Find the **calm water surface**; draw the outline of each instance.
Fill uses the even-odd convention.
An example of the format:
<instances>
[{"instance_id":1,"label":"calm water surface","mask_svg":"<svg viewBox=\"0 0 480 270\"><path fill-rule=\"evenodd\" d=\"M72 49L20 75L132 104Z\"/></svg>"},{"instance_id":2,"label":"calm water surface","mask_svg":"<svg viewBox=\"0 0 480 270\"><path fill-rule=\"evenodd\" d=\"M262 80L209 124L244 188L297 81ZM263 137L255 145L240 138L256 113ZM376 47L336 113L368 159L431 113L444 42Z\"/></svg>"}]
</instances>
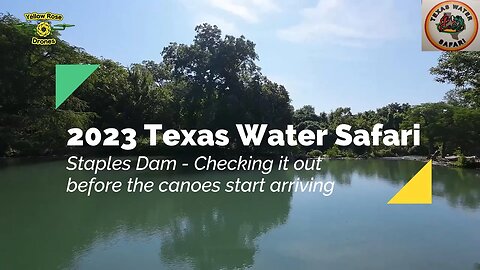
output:
<instances>
[{"instance_id":1,"label":"calm water surface","mask_svg":"<svg viewBox=\"0 0 480 270\"><path fill-rule=\"evenodd\" d=\"M0 168L0 269L296 269L436 269L480 269L480 171L434 167L433 204L420 206L389 206L385 203L422 167L422 163L409 161L360 160L362 161L325 161L321 172L274 172L266 180L287 180L298 178L336 181L334 194L328 198L316 193L199 194L133 194L121 193L97 194L89 198L82 194L66 194L64 190L67 179L64 161L9 165ZM145 180L204 179L227 181L240 177L255 180L262 176L260 172L227 173L223 172L205 173L178 172L169 174L160 172L137 173L133 172L105 172L99 177L114 180L137 176ZM86 171L69 174L81 179L89 179L92 175Z\"/></svg>"}]
</instances>

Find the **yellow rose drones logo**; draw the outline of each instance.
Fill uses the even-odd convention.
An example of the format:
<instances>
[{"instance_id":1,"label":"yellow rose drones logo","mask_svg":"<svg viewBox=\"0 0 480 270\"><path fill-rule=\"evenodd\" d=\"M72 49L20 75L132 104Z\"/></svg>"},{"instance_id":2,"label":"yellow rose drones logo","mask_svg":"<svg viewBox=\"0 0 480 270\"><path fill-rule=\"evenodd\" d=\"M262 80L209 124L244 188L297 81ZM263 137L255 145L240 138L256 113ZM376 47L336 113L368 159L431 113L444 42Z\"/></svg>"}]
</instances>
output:
<instances>
[{"instance_id":1,"label":"yellow rose drones logo","mask_svg":"<svg viewBox=\"0 0 480 270\"><path fill-rule=\"evenodd\" d=\"M478 30L478 19L475 10L479 4L479 1L466 0L465 2L455 0L442 2L431 0L423 0L424 23L423 27L422 50L429 50L455 51L468 50L472 51L480 49L480 45L476 41Z\"/></svg>"},{"instance_id":2,"label":"yellow rose drones logo","mask_svg":"<svg viewBox=\"0 0 480 270\"><path fill-rule=\"evenodd\" d=\"M24 16L27 22L19 23L17 27L25 28L31 31L32 35L31 43L35 45L51 45L56 44L56 39L52 35L54 31L64 30L69 27L75 26L71 24L54 24L52 25L51 21L62 21L64 17L62 14L57 14L49 12L43 13L31 12L33 13L25 13Z\"/></svg>"}]
</instances>

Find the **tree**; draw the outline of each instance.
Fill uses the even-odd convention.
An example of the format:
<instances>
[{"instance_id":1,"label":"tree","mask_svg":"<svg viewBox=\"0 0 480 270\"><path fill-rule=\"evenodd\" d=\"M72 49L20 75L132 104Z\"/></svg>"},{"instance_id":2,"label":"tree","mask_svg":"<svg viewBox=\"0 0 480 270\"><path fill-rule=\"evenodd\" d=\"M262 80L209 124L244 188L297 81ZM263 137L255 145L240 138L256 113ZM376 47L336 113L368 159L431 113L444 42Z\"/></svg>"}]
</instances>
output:
<instances>
[{"instance_id":1,"label":"tree","mask_svg":"<svg viewBox=\"0 0 480 270\"><path fill-rule=\"evenodd\" d=\"M181 122L183 127L196 128L222 128L233 131L235 123L267 123L275 127L281 127L291 122L292 112L289 95L284 87L271 81L260 72L260 68L254 62L259 59L255 51L255 44L244 37L222 36L219 27L206 24L195 27L197 33L191 45L172 43L162 51L163 59L162 65L171 71L171 80L168 84L173 90L176 101L179 105Z\"/></svg>"},{"instance_id":2,"label":"tree","mask_svg":"<svg viewBox=\"0 0 480 270\"><path fill-rule=\"evenodd\" d=\"M295 110L293 116L293 120L295 125L297 125L303 122L308 121L317 121L319 120L319 116L315 114L315 109L313 106L309 105L305 105L299 109Z\"/></svg>"},{"instance_id":3,"label":"tree","mask_svg":"<svg viewBox=\"0 0 480 270\"><path fill-rule=\"evenodd\" d=\"M400 125L404 120L406 114L410 108L410 105L408 104L391 103L384 107L377 109L376 113L378 122L384 124L384 129L394 129L398 130L400 127Z\"/></svg>"},{"instance_id":4,"label":"tree","mask_svg":"<svg viewBox=\"0 0 480 270\"><path fill-rule=\"evenodd\" d=\"M474 108L480 108L480 52L447 52L442 54L436 67L431 68L431 73L436 76L436 81L444 83L450 83L456 87L447 93L446 98L447 101L455 105L466 106Z\"/></svg>"},{"instance_id":5,"label":"tree","mask_svg":"<svg viewBox=\"0 0 480 270\"><path fill-rule=\"evenodd\" d=\"M351 108L347 107L340 107L333 111L328 115L329 124L331 130L335 130L338 125L343 124L352 124L353 122L353 115L351 111Z\"/></svg>"},{"instance_id":6,"label":"tree","mask_svg":"<svg viewBox=\"0 0 480 270\"><path fill-rule=\"evenodd\" d=\"M463 153L472 154L479 154L479 149L478 142L480 139L480 110L456 106L442 102L438 103L428 103L416 106L410 111L406 120L402 125L405 128L419 122L422 128L422 139L428 146L429 152L433 153L436 149L440 149L442 156L453 153L459 147Z\"/></svg>"},{"instance_id":7,"label":"tree","mask_svg":"<svg viewBox=\"0 0 480 270\"><path fill-rule=\"evenodd\" d=\"M55 86L54 81L55 63L85 63L93 59L80 49L69 45L57 37L59 33L53 32L54 37L58 39L56 46L36 46L31 44L31 33L28 28L16 27L20 21L10 15L0 15L0 50L5 53L0 54L0 93L1 97L0 102L0 154L14 155L18 154L29 155L48 154L63 149L67 136L67 130L72 126L85 127L93 120L93 115L85 111L87 105L84 101L74 98L70 99L64 106L73 110L53 110L54 104L54 93Z\"/></svg>"}]
</instances>

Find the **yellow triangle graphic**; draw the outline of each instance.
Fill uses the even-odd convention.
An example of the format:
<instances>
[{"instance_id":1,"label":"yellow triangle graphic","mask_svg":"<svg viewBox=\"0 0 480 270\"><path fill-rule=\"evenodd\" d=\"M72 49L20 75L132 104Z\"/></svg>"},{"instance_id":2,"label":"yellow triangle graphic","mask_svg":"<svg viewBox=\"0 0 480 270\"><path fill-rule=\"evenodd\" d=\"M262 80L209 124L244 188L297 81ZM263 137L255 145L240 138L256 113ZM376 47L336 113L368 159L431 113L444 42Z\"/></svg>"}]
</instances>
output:
<instances>
[{"instance_id":1,"label":"yellow triangle graphic","mask_svg":"<svg viewBox=\"0 0 480 270\"><path fill-rule=\"evenodd\" d=\"M431 160L398 192L387 204L432 204L432 162Z\"/></svg>"}]
</instances>

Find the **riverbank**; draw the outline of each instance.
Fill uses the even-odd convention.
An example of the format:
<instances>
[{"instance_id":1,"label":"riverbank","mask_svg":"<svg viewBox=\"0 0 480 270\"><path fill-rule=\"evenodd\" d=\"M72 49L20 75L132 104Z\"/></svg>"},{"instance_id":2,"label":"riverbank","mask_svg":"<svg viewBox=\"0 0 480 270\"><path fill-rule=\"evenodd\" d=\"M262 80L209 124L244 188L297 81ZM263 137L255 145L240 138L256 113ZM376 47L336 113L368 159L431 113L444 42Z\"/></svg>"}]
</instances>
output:
<instances>
[{"instance_id":1,"label":"riverbank","mask_svg":"<svg viewBox=\"0 0 480 270\"><path fill-rule=\"evenodd\" d=\"M18 163L32 163L65 159L75 154L69 155L61 155L39 156L32 156L0 157L0 166L5 166L14 165ZM459 156L451 156L443 158L438 157L433 160L433 166L451 167L455 167L471 169L480 169L480 160L476 157L465 157L468 162L466 166L462 166L459 162ZM425 156L402 156L380 157L363 156L343 157L329 157L324 155L321 159L330 160L348 160L369 159L392 160L404 160L426 162L431 158ZM168 157L174 157L187 159L191 156L184 153L181 153L177 155L147 155L145 156ZM237 155L230 155L214 153L213 156L225 157L242 156L247 156L253 154L241 153ZM301 155L291 155L290 157L294 159L311 159L316 157L308 157ZM260 158L271 158L275 155L255 155ZM111 156L112 155L100 155L94 154L90 156L99 158ZM133 155L114 155L121 157L128 157ZM197 154L201 156L201 153Z\"/></svg>"},{"instance_id":2,"label":"riverbank","mask_svg":"<svg viewBox=\"0 0 480 270\"><path fill-rule=\"evenodd\" d=\"M463 157L456 156L443 157L445 158L439 157L435 158L432 163L434 166L453 167L469 168L476 169L480 169L480 160L476 157L464 157L462 158L466 158L466 163L464 166L458 161ZM430 158L426 156L401 156L399 157L384 157L380 159L389 160L405 160L422 161L427 162Z\"/></svg>"}]
</instances>

